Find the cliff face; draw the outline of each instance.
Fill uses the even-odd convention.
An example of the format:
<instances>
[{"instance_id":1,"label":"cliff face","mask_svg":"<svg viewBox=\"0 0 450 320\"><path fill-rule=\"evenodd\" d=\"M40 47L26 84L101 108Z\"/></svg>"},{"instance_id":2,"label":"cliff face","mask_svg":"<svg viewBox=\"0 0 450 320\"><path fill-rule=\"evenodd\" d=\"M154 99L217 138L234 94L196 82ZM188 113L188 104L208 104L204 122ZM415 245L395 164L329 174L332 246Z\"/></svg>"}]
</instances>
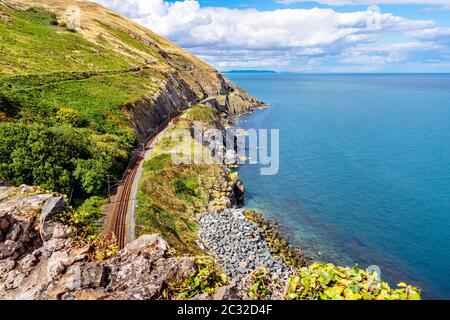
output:
<instances>
[{"instance_id":1,"label":"cliff face","mask_svg":"<svg viewBox=\"0 0 450 320\"><path fill-rule=\"evenodd\" d=\"M85 245L73 236L75 230L54 217L67 209L64 199L34 187L22 186L17 188L0 187L0 299L149 299L159 297L163 284L183 279L195 271L195 258L172 258L165 256L169 248L166 242L157 235L145 236L134 242L109 261L102 262L92 258L92 248L87 242Z\"/></svg>"}]
</instances>

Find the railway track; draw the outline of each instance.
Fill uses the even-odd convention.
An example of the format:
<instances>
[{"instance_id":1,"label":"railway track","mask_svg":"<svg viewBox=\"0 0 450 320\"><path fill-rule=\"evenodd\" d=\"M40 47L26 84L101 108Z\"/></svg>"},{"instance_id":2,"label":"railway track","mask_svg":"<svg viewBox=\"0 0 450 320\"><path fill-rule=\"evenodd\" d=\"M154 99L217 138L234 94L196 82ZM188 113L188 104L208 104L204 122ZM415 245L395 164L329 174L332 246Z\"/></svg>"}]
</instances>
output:
<instances>
[{"instance_id":1,"label":"railway track","mask_svg":"<svg viewBox=\"0 0 450 320\"><path fill-rule=\"evenodd\" d=\"M104 235L109 239L113 239L115 238L120 248L124 248L127 243L127 219L131 208L133 210L135 209L130 207L134 201L132 192L141 162L144 161L145 154L161 132L166 129L169 124L174 118L179 116L180 112L178 114L164 121L147 139L144 145L144 150L132 159L119 186L111 208L106 221L104 231Z\"/></svg>"}]
</instances>

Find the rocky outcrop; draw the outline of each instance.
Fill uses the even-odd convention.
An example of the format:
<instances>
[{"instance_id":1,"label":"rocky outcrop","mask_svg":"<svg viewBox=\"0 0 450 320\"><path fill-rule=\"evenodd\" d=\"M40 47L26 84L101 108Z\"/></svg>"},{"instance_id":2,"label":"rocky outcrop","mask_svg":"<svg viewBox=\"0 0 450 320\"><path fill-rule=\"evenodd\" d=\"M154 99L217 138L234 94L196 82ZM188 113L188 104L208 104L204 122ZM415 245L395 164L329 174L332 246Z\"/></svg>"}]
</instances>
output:
<instances>
[{"instance_id":1,"label":"rocky outcrop","mask_svg":"<svg viewBox=\"0 0 450 320\"><path fill-rule=\"evenodd\" d=\"M209 188L210 191L208 208L207 209L209 213L214 213L223 211L232 207L242 205L243 201L244 194L244 190L243 183L239 179L239 177L237 173L226 170L222 176L217 176L213 184Z\"/></svg>"},{"instance_id":2,"label":"rocky outcrop","mask_svg":"<svg viewBox=\"0 0 450 320\"><path fill-rule=\"evenodd\" d=\"M161 90L154 96L147 97L125 107L130 118L130 123L137 133L138 140L142 142L151 132L167 120L194 105L200 103L210 105L227 114L237 115L252 112L256 107L265 105L264 103L246 93L245 91L239 88L222 77L219 73L209 71L203 73L194 81L192 78L193 74L188 75L181 73L168 74L165 81L160 81Z\"/></svg>"},{"instance_id":3,"label":"rocky outcrop","mask_svg":"<svg viewBox=\"0 0 450 320\"><path fill-rule=\"evenodd\" d=\"M179 283L195 271L195 257L172 257L168 254L171 250L167 242L158 235L144 235L131 243L117 255L103 262L92 260L90 246L83 246L73 235L73 229L54 219L55 215L66 209L66 203L61 197L46 193L36 188L24 186L17 188L0 187L0 222L2 238L0 240L0 299L23 299L27 300L46 299L59 299L63 300L80 299L84 300L99 299L126 299L141 300L158 298L165 285L169 283ZM39 230L42 224L46 230L45 235L42 239Z\"/></svg>"},{"instance_id":4,"label":"rocky outcrop","mask_svg":"<svg viewBox=\"0 0 450 320\"><path fill-rule=\"evenodd\" d=\"M36 220L36 214L40 209L52 195L40 193L36 188L26 186L22 186L17 188L0 187L0 259L19 259L25 254L32 251L42 244L38 231L38 224Z\"/></svg>"},{"instance_id":5,"label":"rocky outcrop","mask_svg":"<svg viewBox=\"0 0 450 320\"><path fill-rule=\"evenodd\" d=\"M46 222L54 216L67 210L68 206L67 202L63 196L58 196L56 197L52 197L47 200L44 205L41 211L39 222L40 233L42 240L46 240L51 238L52 234L51 232L56 230L48 230Z\"/></svg>"}]
</instances>

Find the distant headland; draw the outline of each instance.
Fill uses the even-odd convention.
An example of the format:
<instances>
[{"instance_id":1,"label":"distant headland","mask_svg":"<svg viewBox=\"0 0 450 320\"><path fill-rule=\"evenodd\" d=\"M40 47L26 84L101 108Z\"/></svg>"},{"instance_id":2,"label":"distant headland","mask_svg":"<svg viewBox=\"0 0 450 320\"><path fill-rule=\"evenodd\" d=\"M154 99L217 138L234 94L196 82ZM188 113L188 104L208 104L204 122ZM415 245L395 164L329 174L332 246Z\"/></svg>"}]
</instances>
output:
<instances>
[{"instance_id":1,"label":"distant headland","mask_svg":"<svg viewBox=\"0 0 450 320\"><path fill-rule=\"evenodd\" d=\"M277 73L276 71L268 70L232 70L228 71L224 71L223 73L227 74L228 73L268 73L273 74Z\"/></svg>"}]
</instances>

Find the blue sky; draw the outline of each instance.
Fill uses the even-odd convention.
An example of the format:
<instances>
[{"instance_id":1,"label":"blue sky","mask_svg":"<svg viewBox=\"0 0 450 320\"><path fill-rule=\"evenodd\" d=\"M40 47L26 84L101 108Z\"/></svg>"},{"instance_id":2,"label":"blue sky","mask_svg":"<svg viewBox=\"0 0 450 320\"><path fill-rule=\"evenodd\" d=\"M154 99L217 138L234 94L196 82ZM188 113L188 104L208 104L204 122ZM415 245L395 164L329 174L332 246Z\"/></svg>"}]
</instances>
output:
<instances>
[{"instance_id":1,"label":"blue sky","mask_svg":"<svg viewBox=\"0 0 450 320\"><path fill-rule=\"evenodd\" d=\"M315 0L318 2L306 2L302 0L170 0L94 0L116 10L168 38L223 71L234 69L267 69L279 71L316 72L450 72L450 0Z\"/></svg>"}]
</instances>

